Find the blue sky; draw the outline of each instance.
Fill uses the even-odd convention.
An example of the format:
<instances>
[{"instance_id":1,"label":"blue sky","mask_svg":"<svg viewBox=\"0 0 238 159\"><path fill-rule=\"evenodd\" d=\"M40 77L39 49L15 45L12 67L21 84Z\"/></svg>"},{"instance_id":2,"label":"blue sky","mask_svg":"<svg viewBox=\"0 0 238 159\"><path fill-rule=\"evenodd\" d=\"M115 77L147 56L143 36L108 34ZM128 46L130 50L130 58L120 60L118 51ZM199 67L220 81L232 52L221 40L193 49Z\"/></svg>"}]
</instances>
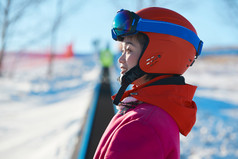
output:
<instances>
[{"instance_id":1,"label":"blue sky","mask_svg":"<svg viewBox=\"0 0 238 159\"><path fill-rule=\"evenodd\" d=\"M107 42L111 43L114 49L116 48L116 43L111 38L110 30L111 28L112 22L117 10L123 8L135 11L138 9L137 0L123 0L119 1L115 0L86 0L83 4L70 1L64 2L66 9L71 3L78 4L75 8L76 11L66 19L63 22L57 35L57 41L56 46L59 50L71 42L74 42L74 50L77 52L93 52L92 40L99 39L101 48L105 47ZM238 27L231 23L233 21L229 17L228 9L222 0L202 0L198 1L194 0L178 0L175 2L171 0L162 0L160 1L155 1L155 6L165 7L177 11L188 19L195 27L199 36L204 42L204 48L207 48L221 46L233 46L238 44L237 40L238 34ZM37 30L40 31L45 29L52 21L55 12L54 8L56 0L53 0L46 2L37 9L37 12L27 18L23 19L19 25L23 28L32 23L36 24L39 18L42 22ZM17 48L20 44L31 37L36 33L24 34L24 36L19 36L13 40L11 40L10 48ZM28 48L35 50L44 50L49 48L50 38L46 38L40 43L31 46ZM147 5L144 1L143 7L149 7L151 2L147 0Z\"/></svg>"}]
</instances>

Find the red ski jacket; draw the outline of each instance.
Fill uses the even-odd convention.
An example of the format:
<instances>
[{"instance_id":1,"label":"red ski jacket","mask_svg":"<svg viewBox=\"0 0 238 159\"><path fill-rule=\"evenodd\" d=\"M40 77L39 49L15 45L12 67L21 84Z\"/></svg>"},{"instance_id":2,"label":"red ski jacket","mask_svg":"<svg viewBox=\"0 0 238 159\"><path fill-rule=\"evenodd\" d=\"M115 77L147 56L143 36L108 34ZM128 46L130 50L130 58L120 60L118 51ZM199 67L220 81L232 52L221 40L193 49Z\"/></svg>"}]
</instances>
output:
<instances>
[{"instance_id":1,"label":"red ski jacket","mask_svg":"<svg viewBox=\"0 0 238 159\"><path fill-rule=\"evenodd\" d=\"M125 102L126 107L116 114L110 122L101 139L93 159L180 159L180 153L179 132L186 136L191 130L196 120L196 113L197 109L196 104L192 101L196 88L196 86L189 85L184 83L184 78L180 76L178 77L169 77L165 78L161 77L156 78L140 86L124 93L122 102ZM128 97L133 101L128 103L127 101ZM132 103L138 103L136 104L130 104Z\"/></svg>"}]
</instances>

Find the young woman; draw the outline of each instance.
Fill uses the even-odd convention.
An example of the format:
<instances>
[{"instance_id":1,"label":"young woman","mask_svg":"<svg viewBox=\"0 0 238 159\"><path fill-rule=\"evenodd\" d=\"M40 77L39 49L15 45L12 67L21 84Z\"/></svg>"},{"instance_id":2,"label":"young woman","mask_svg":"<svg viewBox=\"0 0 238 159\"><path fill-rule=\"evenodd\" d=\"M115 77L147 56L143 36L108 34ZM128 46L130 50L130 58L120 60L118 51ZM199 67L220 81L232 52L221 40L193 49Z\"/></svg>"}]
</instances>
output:
<instances>
[{"instance_id":1,"label":"young woman","mask_svg":"<svg viewBox=\"0 0 238 159\"><path fill-rule=\"evenodd\" d=\"M186 136L191 130L196 120L196 113L197 109L196 105L192 100L197 87L185 83L184 78L181 76L200 54L203 42L198 37L196 31L190 22L178 13L168 9L156 7L151 8L146 8L135 13L125 10L120 10L117 14L113 23L112 36L114 40L122 41L122 55L118 60L121 70L120 76L121 87L116 95L113 96L114 104L118 105L119 111L113 118L104 133L94 156L95 159L180 159L180 153L179 133ZM134 84L133 89L125 92L129 84Z\"/></svg>"}]
</instances>

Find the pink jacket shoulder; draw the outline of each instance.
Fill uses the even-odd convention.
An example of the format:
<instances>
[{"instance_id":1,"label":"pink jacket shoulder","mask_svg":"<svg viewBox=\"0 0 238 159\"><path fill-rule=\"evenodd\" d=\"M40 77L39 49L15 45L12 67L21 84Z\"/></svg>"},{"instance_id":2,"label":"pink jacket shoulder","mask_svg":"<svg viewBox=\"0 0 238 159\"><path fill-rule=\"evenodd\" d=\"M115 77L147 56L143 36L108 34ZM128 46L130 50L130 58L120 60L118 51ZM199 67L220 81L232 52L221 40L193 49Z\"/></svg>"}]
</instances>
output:
<instances>
[{"instance_id":1,"label":"pink jacket shoulder","mask_svg":"<svg viewBox=\"0 0 238 159\"><path fill-rule=\"evenodd\" d=\"M122 115L119 114L115 115L102 137L97 149L94 158L96 159L100 159L104 158L109 159L130 159L134 158L139 159L179 159L179 130L175 122L171 116L159 107L144 103L139 105L135 108L128 111L126 114Z\"/></svg>"}]
</instances>

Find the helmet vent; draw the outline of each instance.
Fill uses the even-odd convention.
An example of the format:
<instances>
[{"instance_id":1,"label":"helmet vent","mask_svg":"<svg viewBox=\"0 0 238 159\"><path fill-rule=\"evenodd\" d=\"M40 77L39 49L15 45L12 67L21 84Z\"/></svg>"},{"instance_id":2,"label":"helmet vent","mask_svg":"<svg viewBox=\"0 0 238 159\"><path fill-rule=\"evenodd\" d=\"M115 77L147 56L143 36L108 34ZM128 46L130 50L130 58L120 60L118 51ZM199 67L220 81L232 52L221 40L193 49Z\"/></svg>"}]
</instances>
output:
<instances>
[{"instance_id":1,"label":"helmet vent","mask_svg":"<svg viewBox=\"0 0 238 159\"><path fill-rule=\"evenodd\" d=\"M148 66L152 66L159 61L157 60L162 56L160 55L156 56L153 56L147 59L146 60L146 65Z\"/></svg>"}]
</instances>

